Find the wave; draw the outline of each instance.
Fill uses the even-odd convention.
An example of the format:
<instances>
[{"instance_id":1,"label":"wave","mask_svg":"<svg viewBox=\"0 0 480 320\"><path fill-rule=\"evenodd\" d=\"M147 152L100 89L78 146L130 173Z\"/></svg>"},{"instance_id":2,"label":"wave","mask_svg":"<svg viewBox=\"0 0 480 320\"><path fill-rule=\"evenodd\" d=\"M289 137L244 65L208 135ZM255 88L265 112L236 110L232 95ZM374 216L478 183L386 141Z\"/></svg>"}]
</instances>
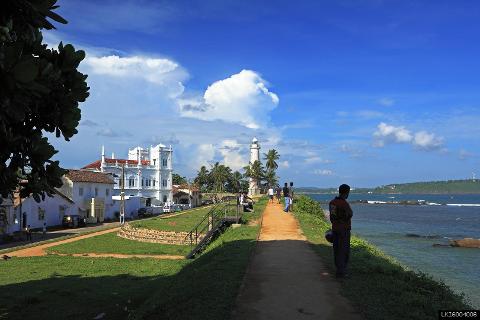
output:
<instances>
[{"instance_id":1,"label":"wave","mask_svg":"<svg viewBox=\"0 0 480 320\"><path fill-rule=\"evenodd\" d=\"M465 207L480 207L480 204L466 204L450 203L445 204L448 206Z\"/></svg>"}]
</instances>

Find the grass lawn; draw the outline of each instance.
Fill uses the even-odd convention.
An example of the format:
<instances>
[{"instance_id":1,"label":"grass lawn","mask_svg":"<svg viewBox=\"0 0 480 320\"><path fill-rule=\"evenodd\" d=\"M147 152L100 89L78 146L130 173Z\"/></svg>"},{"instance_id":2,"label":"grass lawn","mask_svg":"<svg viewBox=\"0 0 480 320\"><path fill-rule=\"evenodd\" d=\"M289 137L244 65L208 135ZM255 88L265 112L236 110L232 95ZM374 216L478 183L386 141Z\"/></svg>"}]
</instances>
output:
<instances>
[{"instance_id":1,"label":"grass lawn","mask_svg":"<svg viewBox=\"0 0 480 320\"><path fill-rule=\"evenodd\" d=\"M363 239L352 236L349 270L352 277L341 282L342 293L364 314L366 319L378 320L389 319L438 319L438 310L445 309L455 310L470 309L462 297L454 293L450 288L426 275L414 272L406 268ZM334 274L333 253L332 246L324 238L324 233L330 226L324 218L322 209L318 203L310 198L303 196L297 200L294 212L300 223L301 228L313 247Z\"/></svg>"},{"instance_id":2,"label":"grass lawn","mask_svg":"<svg viewBox=\"0 0 480 320\"><path fill-rule=\"evenodd\" d=\"M201 208L186 212L180 215L168 218L164 218L158 217L150 219L132 222L131 225L138 228L154 229L158 230L171 231L184 231L188 232L195 227L211 209L212 207L210 206L206 208Z\"/></svg>"},{"instance_id":3,"label":"grass lawn","mask_svg":"<svg viewBox=\"0 0 480 320\"><path fill-rule=\"evenodd\" d=\"M116 235L116 232L113 232L85 239L48 248L47 252L51 253L56 252L64 254L83 253L106 253L129 254L159 254L182 255L186 255L190 250L190 246L180 245L172 245L166 244L148 243L130 240L122 238Z\"/></svg>"},{"instance_id":4,"label":"grass lawn","mask_svg":"<svg viewBox=\"0 0 480 320\"><path fill-rule=\"evenodd\" d=\"M49 256L0 260L0 319L91 319L100 314L105 313L104 319L225 319L229 317L249 260L259 229L259 225L244 225L235 229L230 228L210 245L196 260L177 260L89 258L62 256ZM263 199L255 205L256 212L247 216L250 221L258 219L266 203ZM99 240L100 236L84 240ZM145 243L134 242L141 246Z\"/></svg>"}]
</instances>

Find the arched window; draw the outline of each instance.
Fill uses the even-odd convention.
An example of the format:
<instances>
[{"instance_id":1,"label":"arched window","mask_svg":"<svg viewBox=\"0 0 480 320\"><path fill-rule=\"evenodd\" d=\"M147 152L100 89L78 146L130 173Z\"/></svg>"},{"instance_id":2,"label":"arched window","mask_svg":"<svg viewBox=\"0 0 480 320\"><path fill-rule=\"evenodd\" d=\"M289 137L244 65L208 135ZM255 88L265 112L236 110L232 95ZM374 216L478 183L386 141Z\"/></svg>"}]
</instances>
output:
<instances>
[{"instance_id":1,"label":"arched window","mask_svg":"<svg viewBox=\"0 0 480 320\"><path fill-rule=\"evenodd\" d=\"M135 187L135 178L134 176L130 176L128 180L128 186L131 187Z\"/></svg>"}]
</instances>

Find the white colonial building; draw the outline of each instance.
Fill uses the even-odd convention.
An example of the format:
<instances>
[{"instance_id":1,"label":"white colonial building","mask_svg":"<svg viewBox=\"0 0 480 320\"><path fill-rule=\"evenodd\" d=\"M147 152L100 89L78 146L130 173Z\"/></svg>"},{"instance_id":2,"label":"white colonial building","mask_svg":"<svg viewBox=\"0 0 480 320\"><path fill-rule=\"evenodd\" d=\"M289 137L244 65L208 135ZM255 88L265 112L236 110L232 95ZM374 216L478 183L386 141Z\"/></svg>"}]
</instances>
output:
<instances>
[{"instance_id":1,"label":"white colonial building","mask_svg":"<svg viewBox=\"0 0 480 320\"><path fill-rule=\"evenodd\" d=\"M257 139L254 137L250 146L250 165L252 164L256 161L260 161L260 146ZM258 180L250 177L249 182L249 187L248 194L251 195L256 195L260 193L259 184Z\"/></svg>"},{"instance_id":2,"label":"white colonial building","mask_svg":"<svg viewBox=\"0 0 480 320\"><path fill-rule=\"evenodd\" d=\"M87 165L83 169L98 171L111 174L114 179L114 195L120 195L121 189L120 181L122 176L122 168L124 168L124 188L126 196L139 196L147 198L146 206L153 205L161 205L165 203L173 201L172 188L172 146L159 145L145 149L141 147L136 147L128 150L128 159L116 159L114 155L110 158L106 158L104 148L102 147L101 159Z\"/></svg>"}]
</instances>

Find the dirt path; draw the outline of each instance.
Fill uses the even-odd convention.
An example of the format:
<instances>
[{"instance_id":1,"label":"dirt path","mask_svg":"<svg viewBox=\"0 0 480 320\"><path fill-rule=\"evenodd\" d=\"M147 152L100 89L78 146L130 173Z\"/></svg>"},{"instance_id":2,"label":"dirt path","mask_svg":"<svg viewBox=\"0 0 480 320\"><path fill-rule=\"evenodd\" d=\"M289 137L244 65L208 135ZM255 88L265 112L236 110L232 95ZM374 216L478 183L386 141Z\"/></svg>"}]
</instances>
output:
<instances>
[{"instance_id":1,"label":"dirt path","mask_svg":"<svg viewBox=\"0 0 480 320\"><path fill-rule=\"evenodd\" d=\"M23 249L7 253L8 256L15 257L25 257L38 256L42 256L46 255L45 249L62 244L69 243L96 236L117 231L121 228L111 228L113 229L104 230L87 234L72 238L54 242L49 243L33 247Z\"/></svg>"},{"instance_id":2,"label":"dirt path","mask_svg":"<svg viewBox=\"0 0 480 320\"><path fill-rule=\"evenodd\" d=\"M186 259L185 256L177 255L157 255L135 254L117 254L101 253L103 254L95 253L89 253L69 254L65 254L55 253L55 255L63 256L67 256L95 258L111 257L116 258L150 258L168 260L182 260Z\"/></svg>"},{"instance_id":3,"label":"dirt path","mask_svg":"<svg viewBox=\"0 0 480 320\"><path fill-rule=\"evenodd\" d=\"M297 221L291 214L283 213L281 205L269 203L264 211L262 226L258 243L246 274L242 288L237 300L236 307L233 313L233 319L274 319L278 320L287 319L363 319L355 311L348 301L339 294L339 283L331 276L323 263L307 242L300 229Z\"/></svg>"}]
</instances>

